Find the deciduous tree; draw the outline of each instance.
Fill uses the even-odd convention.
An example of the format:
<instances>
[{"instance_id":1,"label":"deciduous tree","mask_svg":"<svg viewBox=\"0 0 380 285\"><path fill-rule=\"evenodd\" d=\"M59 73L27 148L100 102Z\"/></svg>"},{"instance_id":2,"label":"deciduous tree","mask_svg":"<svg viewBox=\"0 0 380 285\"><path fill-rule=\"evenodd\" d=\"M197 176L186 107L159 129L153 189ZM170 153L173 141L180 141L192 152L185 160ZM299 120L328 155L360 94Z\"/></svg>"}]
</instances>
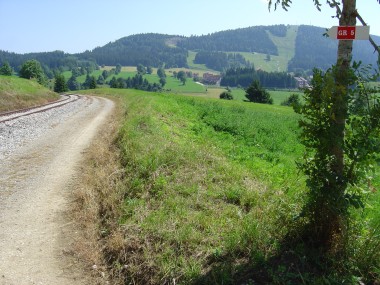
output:
<instances>
[{"instance_id":1,"label":"deciduous tree","mask_svg":"<svg viewBox=\"0 0 380 285\"><path fill-rule=\"evenodd\" d=\"M46 75L44 73L40 63L36 60L27 60L22 66L19 72L20 77L24 78L29 79L35 78L39 84L40 83L42 85L46 85L47 83Z\"/></svg>"},{"instance_id":2,"label":"deciduous tree","mask_svg":"<svg viewBox=\"0 0 380 285\"><path fill-rule=\"evenodd\" d=\"M138 73L143 75L146 74L146 70L145 66L141 65L143 64L138 64L137 67L137 71Z\"/></svg>"},{"instance_id":3,"label":"deciduous tree","mask_svg":"<svg viewBox=\"0 0 380 285\"><path fill-rule=\"evenodd\" d=\"M8 62L5 62L0 68L0 75L12 76L11 75L13 74L13 70L11 66L10 66Z\"/></svg>"},{"instance_id":4,"label":"deciduous tree","mask_svg":"<svg viewBox=\"0 0 380 285\"><path fill-rule=\"evenodd\" d=\"M353 40L339 40L336 65L324 75L316 69L311 89L305 92L306 103L301 112L304 116L301 125L303 129L303 142L309 151L301 168L307 176L307 183L310 189L309 201L305 208L303 213L309 221L308 237L315 244L325 249L330 249L337 246L336 241L343 241L349 225L349 207L362 205L363 195L359 192L353 193L349 191L358 181L353 178L360 173L360 169L372 153L380 150L371 149L369 155L361 156L364 148L367 152L369 135L379 131L379 105L378 101L368 112L362 123L370 124L371 128L364 132L362 127L356 132L354 141L349 136L355 126L351 124L359 119L351 114L349 108L354 93L359 91L357 83L359 79L355 73L358 68L357 64L353 70L351 67ZM362 24L365 24L356 10L356 0L344 0L340 3L335 0L327 0L328 4L335 10L340 26L356 26L356 18L361 19ZM292 0L269 0L269 7L280 5L286 10L290 7ZM315 6L320 9L320 0L313 0ZM374 45L375 49L379 52L379 47Z\"/></svg>"}]
</instances>

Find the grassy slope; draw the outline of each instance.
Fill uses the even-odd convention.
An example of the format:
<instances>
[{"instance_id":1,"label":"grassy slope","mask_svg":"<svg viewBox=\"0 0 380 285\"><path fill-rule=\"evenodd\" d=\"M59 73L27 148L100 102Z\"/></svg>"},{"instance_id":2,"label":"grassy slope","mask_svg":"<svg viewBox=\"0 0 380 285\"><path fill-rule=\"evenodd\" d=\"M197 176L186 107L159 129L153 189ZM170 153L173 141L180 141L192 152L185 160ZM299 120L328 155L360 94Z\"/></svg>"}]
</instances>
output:
<instances>
[{"instance_id":1,"label":"grassy slope","mask_svg":"<svg viewBox=\"0 0 380 285\"><path fill-rule=\"evenodd\" d=\"M175 279L178 284L239 284L253 278L265 284L270 280L277 280L277 284L294 284L302 282L309 284L321 284L327 280L342 280L344 274L358 274L357 267L366 275L379 269L361 267L368 259L367 251L373 249L367 246L371 237L371 223L358 236L352 235L349 242L357 248L349 260L354 265L348 273L341 263L317 268L310 264L306 252L293 253L297 257L281 259L281 240L294 225L302 204L304 192L303 179L297 172L294 161L302 155L302 148L298 142L297 116L290 108L159 94L149 94L133 90L115 90L105 89L93 91L99 94L105 93L122 98L128 111L119 134L118 142L122 155L123 173L122 182L112 182L116 187L109 193L118 193L122 197L121 208L117 215L105 220L102 231L106 233L106 251L115 275L122 273L126 278L125 283L150 284L170 283ZM106 200L116 195L99 195ZM96 188L103 189L107 184ZM111 203L101 200L106 205ZM116 217L118 225L114 223Z\"/></svg>"},{"instance_id":2,"label":"grassy slope","mask_svg":"<svg viewBox=\"0 0 380 285\"><path fill-rule=\"evenodd\" d=\"M275 56L271 55L271 60L269 61L266 60L267 54L257 53L240 52L246 59L253 63L256 69L261 69L265 71L272 72L281 71L287 71L288 61L293 58L295 51L295 39L297 34L298 26L289 26L286 37L278 37L273 35L269 32L267 32L270 38L278 48L279 55Z\"/></svg>"},{"instance_id":3,"label":"grassy slope","mask_svg":"<svg viewBox=\"0 0 380 285\"><path fill-rule=\"evenodd\" d=\"M291 95L294 94L298 94L301 98L303 93L297 90L293 91L289 91L281 90L280 91L276 90L267 90L270 94L273 99L273 104L275 105L279 105L284 101ZM246 99L245 94L246 94L245 90L241 89L232 89L232 93L234 97L234 100L243 101L247 100Z\"/></svg>"},{"instance_id":4,"label":"grassy slope","mask_svg":"<svg viewBox=\"0 0 380 285\"><path fill-rule=\"evenodd\" d=\"M42 104L58 99L59 95L53 92L34 81L11 76L0 76L0 112L8 111L25 108Z\"/></svg>"}]
</instances>

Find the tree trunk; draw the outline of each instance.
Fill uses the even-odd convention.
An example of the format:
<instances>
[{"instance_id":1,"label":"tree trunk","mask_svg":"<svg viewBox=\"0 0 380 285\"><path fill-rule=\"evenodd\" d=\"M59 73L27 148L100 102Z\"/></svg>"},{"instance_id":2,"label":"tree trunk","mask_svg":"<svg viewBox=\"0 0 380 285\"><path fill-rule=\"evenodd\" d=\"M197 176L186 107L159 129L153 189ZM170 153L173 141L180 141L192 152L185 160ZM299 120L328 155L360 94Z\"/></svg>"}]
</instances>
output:
<instances>
[{"instance_id":1,"label":"tree trunk","mask_svg":"<svg viewBox=\"0 0 380 285\"><path fill-rule=\"evenodd\" d=\"M353 40L340 40L339 42L335 76L336 88L333 95L332 114L330 121L330 138L331 146L329 150L329 154L332 158L332 176L325 186L325 189L330 192L332 200L329 207L331 211L328 211L325 222L326 230L325 234L331 238L334 236L340 236L344 235L346 225L348 205L345 200L345 191L348 185L345 176L344 149L345 127L348 116L348 106L350 67L352 56ZM343 0L343 5L342 14L339 21L340 26L356 26L356 0Z\"/></svg>"},{"instance_id":2,"label":"tree trunk","mask_svg":"<svg viewBox=\"0 0 380 285\"><path fill-rule=\"evenodd\" d=\"M345 124L347 117L348 101L347 103L349 73L352 54L353 40L340 40L338 45L336 81L337 89L336 95L334 99L333 112L335 116L332 121L333 131L337 133L333 133L335 143L332 147L332 154L335 156L336 160L335 170L338 178L343 178L344 167L343 152L344 134ZM356 26L356 0L343 0L343 5L342 14L339 21L340 26Z\"/></svg>"}]
</instances>

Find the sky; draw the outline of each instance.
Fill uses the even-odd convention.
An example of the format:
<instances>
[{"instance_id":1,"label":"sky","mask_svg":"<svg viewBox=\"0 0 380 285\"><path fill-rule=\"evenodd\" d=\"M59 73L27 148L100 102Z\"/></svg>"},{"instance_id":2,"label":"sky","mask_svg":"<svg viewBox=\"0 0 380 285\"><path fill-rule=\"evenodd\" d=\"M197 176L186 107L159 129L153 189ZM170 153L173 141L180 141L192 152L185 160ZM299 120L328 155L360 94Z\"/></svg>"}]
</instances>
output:
<instances>
[{"instance_id":1,"label":"sky","mask_svg":"<svg viewBox=\"0 0 380 285\"><path fill-rule=\"evenodd\" d=\"M201 35L230 29L243 28L252 26L284 24L295 25L312 25L327 28L338 25L338 20L332 17L335 11L322 1L322 13L314 7L312 0L294 0L288 12L280 9L268 11L267 0L119 0L67 0L63 1L47 0L0 0L0 50L19 53L43 52L59 50L69 53L77 53L97 47L130 35L144 33L157 33L188 36L193 35ZM357 0L358 11L370 26L370 34L380 35L380 21L376 18L380 13L380 4L375 0Z\"/></svg>"}]
</instances>

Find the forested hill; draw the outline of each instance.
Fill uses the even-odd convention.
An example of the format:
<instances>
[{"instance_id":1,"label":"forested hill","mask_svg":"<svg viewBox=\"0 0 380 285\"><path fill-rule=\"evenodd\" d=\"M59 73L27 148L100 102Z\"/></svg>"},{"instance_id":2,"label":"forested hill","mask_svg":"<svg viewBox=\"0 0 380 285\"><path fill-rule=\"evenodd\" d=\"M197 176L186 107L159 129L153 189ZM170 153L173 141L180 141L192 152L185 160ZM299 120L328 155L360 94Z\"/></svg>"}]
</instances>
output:
<instances>
[{"instance_id":1,"label":"forested hill","mask_svg":"<svg viewBox=\"0 0 380 285\"><path fill-rule=\"evenodd\" d=\"M255 52L274 55L278 55L278 51L277 47L270 38L267 31L271 32L274 36L285 37L287 33L287 27L284 25L276 25L274 26L260 26L223 31L201 36L192 36L184 39L178 42L177 46L190 50L203 51L212 51L235 52Z\"/></svg>"},{"instance_id":2,"label":"forested hill","mask_svg":"<svg viewBox=\"0 0 380 285\"><path fill-rule=\"evenodd\" d=\"M115 65L120 64L124 66L136 66L140 64L157 67L162 66L164 63L166 67L183 67L187 66L187 50L183 48L168 45L166 42L176 36L149 33L151 34L140 34L122 38L114 42L112 42L102 47L98 47L93 50L78 55L78 57L88 60L95 60L100 65Z\"/></svg>"},{"instance_id":3,"label":"forested hill","mask_svg":"<svg viewBox=\"0 0 380 285\"><path fill-rule=\"evenodd\" d=\"M288 71L305 70L310 70L315 67L323 69L326 69L336 62L338 41L322 36L326 31L326 29L318 27L302 25L298 29L295 46L295 55L288 65ZM376 64L377 56L373 53L374 49L368 41L358 40L354 42L353 53L354 60L361 61L365 64ZM378 45L380 45L380 36L371 36Z\"/></svg>"},{"instance_id":4,"label":"forested hill","mask_svg":"<svg viewBox=\"0 0 380 285\"><path fill-rule=\"evenodd\" d=\"M231 66L236 67L246 67L257 66L255 59L266 57L268 61L277 62L282 61L285 67L288 62L288 71L309 71L316 67L325 69L331 66L336 61L337 41L323 37L326 29L312 26L302 26L296 27L281 25L259 26L218 32L206 35L186 37L180 36L148 33L128 36L89 51L77 54L67 54L61 51L24 54L17 54L0 50L0 65L6 61L17 71L21 64L27 60L34 59L40 61L46 72L69 70L75 67L88 67L100 65L116 66L118 64L125 66L136 66L141 63L145 66L159 67L163 65L167 68L174 67L188 67L189 51L196 52L195 64L204 64L209 68L222 71ZM369 63L375 64L377 59L372 47L368 41L354 41L354 59ZM373 36L376 43L380 46L380 37Z\"/></svg>"}]
</instances>

